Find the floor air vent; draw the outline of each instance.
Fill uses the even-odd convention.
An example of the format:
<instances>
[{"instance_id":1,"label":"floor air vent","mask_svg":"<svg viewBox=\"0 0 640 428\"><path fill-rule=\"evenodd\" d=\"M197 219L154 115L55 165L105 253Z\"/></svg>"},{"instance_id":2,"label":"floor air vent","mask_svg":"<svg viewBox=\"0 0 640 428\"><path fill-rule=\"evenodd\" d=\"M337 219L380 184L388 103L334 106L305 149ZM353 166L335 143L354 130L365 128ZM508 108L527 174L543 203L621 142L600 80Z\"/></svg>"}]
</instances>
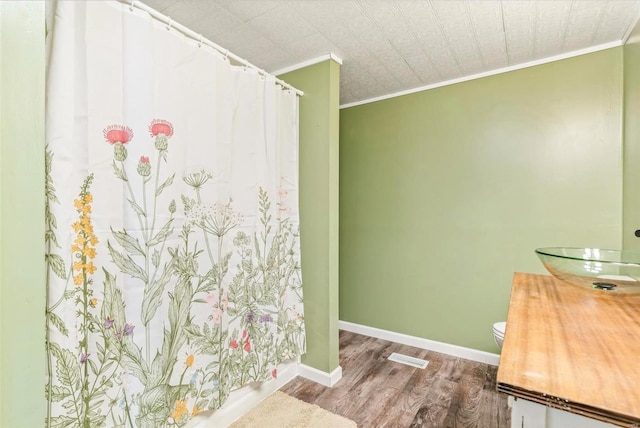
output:
<instances>
[{"instance_id":1,"label":"floor air vent","mask_svg":"<svg viewBox=\"0 0 640 428\"><path fill-rule=\"evenodd\" d=\"M393 352L388 358L388 360L404 364L421 369L425 369L428 364L428 361L421 359L416 358Z\"/></svg>"}]
</instances>

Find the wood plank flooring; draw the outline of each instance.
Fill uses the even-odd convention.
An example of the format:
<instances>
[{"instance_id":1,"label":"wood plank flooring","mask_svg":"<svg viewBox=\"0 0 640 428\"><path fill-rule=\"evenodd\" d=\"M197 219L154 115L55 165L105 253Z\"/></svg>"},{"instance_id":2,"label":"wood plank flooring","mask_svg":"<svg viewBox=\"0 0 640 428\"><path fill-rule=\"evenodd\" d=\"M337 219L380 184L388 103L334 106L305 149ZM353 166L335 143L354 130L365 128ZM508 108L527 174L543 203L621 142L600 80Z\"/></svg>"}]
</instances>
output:
<instances>
[{"instance_id":1,"label":"wood plank flooring","mask_svg":"<svg viewBox=\"0 0 640 428\"><path fill-rule=\"evenodd\" d=\"M349 332L340 331L340 361L343 371L343 379L333 388L325 387L308 380L298 377L280 389L287 394L353 420L361 427L425 427L444 428L455 427L506 428L510 426L510 413L507 407L507 396L496 391L496 379L497 367ZM425 370L386 360L393 351L429 361Z\"/></svg>"}]
</instances>

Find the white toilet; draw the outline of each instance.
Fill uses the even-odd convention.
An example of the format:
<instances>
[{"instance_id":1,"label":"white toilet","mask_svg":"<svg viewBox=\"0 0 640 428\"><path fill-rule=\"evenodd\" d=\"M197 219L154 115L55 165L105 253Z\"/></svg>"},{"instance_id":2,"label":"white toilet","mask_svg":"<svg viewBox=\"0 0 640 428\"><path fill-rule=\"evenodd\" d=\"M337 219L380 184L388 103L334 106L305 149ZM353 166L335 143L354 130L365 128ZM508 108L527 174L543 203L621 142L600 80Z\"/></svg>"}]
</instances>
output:
<instances>
[{"instance_id":1,"label":"white toilet","mask_svg":"<svg viewBox=\"0 0 640 428\"><path fill-rule=\"evenodd\" d=\"M493 324L493 335L496 343L500 349L502 348L502 344L503 344L506 327L506 322L497 322Z\"/></svg>"}]
</instances>

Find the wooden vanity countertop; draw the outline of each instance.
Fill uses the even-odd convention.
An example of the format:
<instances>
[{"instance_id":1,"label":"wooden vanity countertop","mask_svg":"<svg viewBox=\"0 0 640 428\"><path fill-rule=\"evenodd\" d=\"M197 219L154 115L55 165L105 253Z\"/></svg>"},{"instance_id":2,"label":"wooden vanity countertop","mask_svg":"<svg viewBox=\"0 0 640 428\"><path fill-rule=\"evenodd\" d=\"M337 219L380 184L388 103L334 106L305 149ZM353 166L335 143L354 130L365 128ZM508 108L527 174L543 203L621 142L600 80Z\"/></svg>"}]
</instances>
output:
<instances>
[{"instance_id":1,"label":"wooden vanity countertop","mask_svg":"<svg viewBox=\"0 0 640 428\"><path fill-rule=\"evenodd\" d=\"M640 426L640 294L623 294L582 288L564 283L548 275L515 273L508 312L506 332L497 376L498 390L517 397L622 426Z\"/></svg>"}]
</instances>

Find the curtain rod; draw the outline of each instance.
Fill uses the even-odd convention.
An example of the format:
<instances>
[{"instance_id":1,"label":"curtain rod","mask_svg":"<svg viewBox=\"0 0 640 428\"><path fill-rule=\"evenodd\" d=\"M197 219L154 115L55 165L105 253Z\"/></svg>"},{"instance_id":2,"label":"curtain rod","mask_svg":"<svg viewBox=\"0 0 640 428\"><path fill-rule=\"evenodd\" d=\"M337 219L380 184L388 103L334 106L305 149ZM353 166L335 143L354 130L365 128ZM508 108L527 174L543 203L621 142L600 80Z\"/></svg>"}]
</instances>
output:
<instances>
[{"instance_id":1,"label":"curtain rod","mask_svg":"<svg viewBox=\"0 0 640 428\"><path fill-rule=\"evenodd\" d=\"M167 25L168 29L174 28L190 38L196 41L200 44L204 44L213 48L220 53L238 63L239 65L256 70L260 74L264 76L269 74L264 70L254 65L247 60L240 57L234 54L227 49L223 48L210 40L184 26L177 22L172 21L170 17L163 14L139 1L133 0L117 0L121 3L128 5L131 11L134 7L142 10L147 13L153 18ZM287 89L293 90L299 96L303 96L304 92L273 76L277 84Z\"/></svg>"}]
</instances>

